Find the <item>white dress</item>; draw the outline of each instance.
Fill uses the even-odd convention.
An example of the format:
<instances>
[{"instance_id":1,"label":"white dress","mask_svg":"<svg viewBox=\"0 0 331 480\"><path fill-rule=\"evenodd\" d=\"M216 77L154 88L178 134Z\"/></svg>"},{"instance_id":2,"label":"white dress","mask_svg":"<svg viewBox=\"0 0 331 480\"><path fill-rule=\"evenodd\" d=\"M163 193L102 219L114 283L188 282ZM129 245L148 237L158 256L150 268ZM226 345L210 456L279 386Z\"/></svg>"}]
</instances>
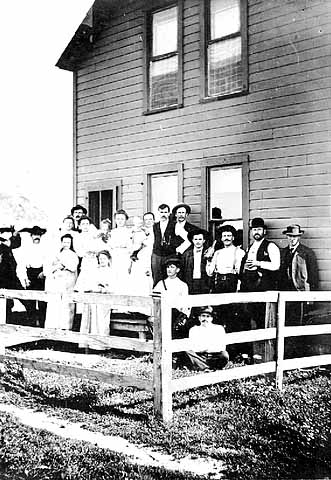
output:
<instances>
[{"instance_id":1,"label":"white dress","mask_svg":"<svg viewBox=\"0 0 331 480\"><path fill-rule=\"evenodd\" d=\"M65 249L59 252L50 266L46 270L46 277L45 290L48 292L61 294L73 292L77 277L78 257L74 251ZM46 313L45 328L53 328L66 329L70 330L72 327L75 307L73 303L65 303L57 299L51 300L48 303Z\"/></svg>"},{"instance_id":2,"label":"white dress","mask_svg":"<svg viewBox=\"0 0 331 480\"><path fill-rule=\"evenodd\" d=\"M112 229L111 234L110 242L109 242L112 260L112 269L113 273L114 289L113 293L119 295L124 294L128 294L129 276L129 271L131 264L130 256L132 252L132 239L131 230L125 226L123 227L119 227Z\"/></svg>"},{"instance_id":3,"label":"white dress","mask_svg":"<svg viewBox=\"0 0 331 480\"><path fill-rule=\"evenodd\" d=\"M140 249L137 255L137 260L132 262L130 276L130 285L129 290L133 295L144 296L149 296L152 292L153 283L151 267L151 259L154 239L153 234L142 230L138 232L133 232L133 251Z\"/></svg>"},{"instance_id":4,"label":"white dress","mask_svg":"<svg viewBox=\"0 0 331 480\"><path fill-rule=\"evenodd\" d=\"M99 304L84 304L82 314L80 332L90 334L108 336L110 332L109 326L110 322L111 305ZM112 269L111 267L104 267L98 266L89 280L89 284L86 283L83 291L109 293L111 293L113 288ZM84 340L79 343L79 347L86 347L101 350L105 349L99 343L91 338L91 339Z\"/></svg>"}]
</instances>

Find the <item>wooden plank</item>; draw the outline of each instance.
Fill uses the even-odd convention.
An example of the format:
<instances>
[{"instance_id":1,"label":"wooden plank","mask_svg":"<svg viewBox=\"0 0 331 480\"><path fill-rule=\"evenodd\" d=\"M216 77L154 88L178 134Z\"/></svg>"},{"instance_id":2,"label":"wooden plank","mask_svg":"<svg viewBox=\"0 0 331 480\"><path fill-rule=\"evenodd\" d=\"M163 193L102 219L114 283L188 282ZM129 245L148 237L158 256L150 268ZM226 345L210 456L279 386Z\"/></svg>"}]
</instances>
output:
<instances>
[{"instance_id":1,"label":"wooden plank","mask_svg":"<svg viewBox=\"0 0 331 480\"><path fill-rule=\"evenodd\" d=\"M321 355L305 357L292 359L288 359L284 360L284 370L293 370L297 369L313 367L325 365L331 365L331 357L330 353L325 355Z\"/></svg>"},{"instance_id":2,"label":"wooden plank","mask_svg":"<svg viewBox=\"0 0 331 480\"><path fill-rule=\"evenodd\" d=\"M67 330L38 328L36 327L29 327L14 325L7 325L0 325L0 333L9 334L16 334L19 338L23 338L23 336L30 336L35 338L35 340L48 340L75 343L85 343L91 339L101 347L105 349L110 349L110 348L151 353L153 350L153 341L142 341L138 339L115 336L100 336L75 332Z\"/></svg>"},{"instance_id":3,"label":"wooden plank","mask_svg":"<svg viewBox=\"0 0 331 480\"><path fill-rule=\"evenodd\" d=\"M325 334L330 334L331 336L331 323L327 323L325 324L313 325L293 326L289 326L285 327L284 337L296 337L305 335L309 336Z\"/></svg>"},{"instance_id":4,"label":"wooden plank","mask_svg":"<svg viewBox=\"0 0 331 480\"><path fill-rule=\"evenodd\" d=\"M206 305L222 305L234 303L254 303L277 302L278 296L278 291L267 291L262 294L258 292L238 292L234 293L212 294L190 295L183 297L177 297L171 305L172 308L205 306Z\"/></svg>"},{"instance_id":5,"label":"wooden plank","mask_svg":"<svg viewBox=\"0 0 331 480\"><path fill-rule=\"evenodd\" d=\"M245 331L227 333L225 341L227 345L238 344L242 343L255 342L266 340L272 340L276 338L276 327L271 327L269 328L261 329ZM192 342L187 338L181 339L172 340L171 347L172 352L178 352L183 351L192 350Z\"/></svg>"},{"instance_id":6,"label":"wooden plank","mask_svg":"<svg viewBox=\"0 0 331 480\"><path fill-rule=\"evenodd\" d=\"M251 365L207 373L201 373L194 376L186 377L182 377L177 379L173 379L171 383L173 393L186 390L192 388L196 388L226 381L237 379L245 378L253 376L275 372L276 361Z\"/></svg>"},{"instance_id":7,"label":"wooden plank","mask_svg":"<svg viewBox=\"0 0 331 480\"><path fill-rule=\"evenodd\" d=\"M40 360L35 360L30 358L12 355L11 353L6 355L0 355L0 361L13 361L23 367L30 368L39 371L44 371L86 380L121 386L133 386L139 389L150 391L152 391L152 382L148 380L134 377L115 374L112 373L94 369L90 369L78 367Z\"/></svg>"}]
</instances>

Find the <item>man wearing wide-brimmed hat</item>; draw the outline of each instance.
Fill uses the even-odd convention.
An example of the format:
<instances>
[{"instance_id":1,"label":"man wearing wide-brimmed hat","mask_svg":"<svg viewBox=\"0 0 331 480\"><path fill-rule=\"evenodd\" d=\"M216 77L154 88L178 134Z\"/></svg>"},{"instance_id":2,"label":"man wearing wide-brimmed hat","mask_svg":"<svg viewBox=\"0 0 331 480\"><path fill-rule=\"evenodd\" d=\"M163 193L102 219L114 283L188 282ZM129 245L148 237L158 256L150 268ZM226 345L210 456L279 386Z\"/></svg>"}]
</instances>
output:
<instances>
[{"instance_id":1,"label":"man wearing wide-brimmed hat","mask_svg":"<svg viewBox=\"0 0 331 480\"><path fill-rule=\"evenodd\" d=\"M301 243L301 237L304 233L299 224L288 225L282 233L287 236L288 246L281 250L281 263L279 275L279 289L285 291L298 291L317 290L318 286L318 270L316 258L314 252L308 247ZM302 325L304 322L304 317L308 312L309 306L306 302L286 302L286 325ZM308 344L310 343L309 337L301 337L297 338L289 338L286 345L286 356L293 357L305 356Z\"/></svg>"},{"instance_id":2,"label":"man wearing wide-brimmed hat","mask_svg":"<svg viewBox=\"0 0 331 480\"><path fill-rule=\"evenodd\" d=\"M207 264L207 273L212 279L211 289L213 293L228 293L237 291L238 279L242 258L244 257L245 253L240 247L233 244L237 231L232 225L227 224L222 226L218 230L223 247L215 252L211 259L209 257Z\"/></svg>"},{"instance_id":3,"label":"man wearing wide-brimmed hat","mask_svg":"<svg viewBox=\"0 0 331 480\"><path fill-rule=\"evenodd\" d=\"M295 290L299 291L316 290L318 287L318 271L316 259L314 252L308 247L302 244L300 240L304 232L298 224L293 224L288 226L282 233L287 236L288 246L281 250L281 256L280 279L279 285L282 290Z\"/></svg>"},{"instance_id":4,"label":"man wearing wide-brimmed hat","mask_svg":"<svg viewBox=\"0 0 331 480\"><path fill-rule=\"evenodd\" d=\"M42 236L46 233L46 229L35 225L36 226L21 229L20 232L26 232L31 234L31 243L24 248L22 254L22 259L19 265L19 275L22 283L25 288L31 290L36 290L41 291L45 289L45 283L44 266L47 260L47 254L46 247L41 240ZM32 300L28 302L26 307L28 314L30 320L38 326L43 326L46 313L46 302Z\"/></svg>"},{"instance_id":5,"label":"man wearing wide-brimmed hat","mask_svg":"<svg viewBox=\"0 0 331 480\"><path fill-rule=\"evenodd\" d=\"M177 253L182 254L190 247L191 243L188 239L188 233L196 230L200 228L188 222L187 219L191 212L191 207L184 203L182 203L175 206L172 211L172 215L174 219L175 235L173 242L172 242Z\"/></svg>"},{"instance_id":6,"label":"man wearing wide-brimmed hat","mask_svg":"<svg viewBox=\"0 0 331 480\"><path fill-rule=\"evenodd\" d=\"M182 257L182 268L180 274L180 276L188 286L189 290L189 294L204 294L210 292L209 279L206 270L207 259L205 255L206 249L206 244L209 238L209 233L203 229L197 229L188 233L188 239L192 244L184 253Z\"/></svg>"}]
</instances>

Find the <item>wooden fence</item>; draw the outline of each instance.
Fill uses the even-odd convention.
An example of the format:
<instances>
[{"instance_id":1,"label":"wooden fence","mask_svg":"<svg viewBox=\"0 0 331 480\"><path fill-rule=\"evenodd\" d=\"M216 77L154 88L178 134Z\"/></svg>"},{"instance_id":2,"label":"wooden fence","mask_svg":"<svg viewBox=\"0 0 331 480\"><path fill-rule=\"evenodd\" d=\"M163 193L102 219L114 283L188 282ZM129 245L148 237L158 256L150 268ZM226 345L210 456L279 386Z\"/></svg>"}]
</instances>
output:
<instances>
[{"instance_id":1,"label":"wooden fence","mask_svg":"<svg viewBox=\"0 0 331 480\"><path fill-rule=\"evenodd\" d=\"M285 312L286 302L331 302L331 292L278 292L218 294L198 295L177 298L176 303L168 304L166 298L153 297L119 296L91 293L58 295L58 301L81 303L109 304L114 308L119 306L129 311L136 311L142 309L150 313L150 318L153 323L153 340L148 340L115 336L96 336L70 331L13 325L6 324L6 299L34 299L42 301L54 300L55 294L32 291L0 290L0 360L11 359L25 367L122 386L132 386L152 392L154 396L154 414L161 416L164 421L170 421L172 417L172 397L175 392L235 379L239 379L264 374L275 373L276 387L282 389L283 372L287 370L331 364L331 354L291 359L284 359L284 342L286 337L331 334L331 324L296 326L285 326ZM254 342L265 342L264 361L261 363L178 378L172 378L172 354L191 349L190 339L171 340L171 308L227 304L237 304L256 303L266 303L265 329L227 333L226 338L227 345ZM37 340L48 340L80 343L90 337L103 348L122 349L153 354L153 376L152 380L66 365L23 357L5 351L5 347L16 345Z\"/></svg>"}]
</instances>

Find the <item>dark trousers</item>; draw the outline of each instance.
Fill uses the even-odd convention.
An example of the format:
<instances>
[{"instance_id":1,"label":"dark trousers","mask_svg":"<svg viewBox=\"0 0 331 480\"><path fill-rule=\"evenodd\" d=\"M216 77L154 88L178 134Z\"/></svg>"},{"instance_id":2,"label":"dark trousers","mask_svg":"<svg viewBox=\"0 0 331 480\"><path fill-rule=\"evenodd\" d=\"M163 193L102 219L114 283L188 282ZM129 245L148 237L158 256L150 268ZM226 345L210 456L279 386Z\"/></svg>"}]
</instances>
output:
<instances>
[{"instance_id":1,"label":"dark trousers","mask_svg":"<svg viewBox=\"0 0 331 480\"><path fill-rule=\"evenodd\" d=\"M38 326L43 326L44 324L46 312L47 303L45 302L33 300L28 300L25 307L27 311L29 319L33 322ZM34 290L43 291L45 288L45 278L37 278L43 271L43 267L37 268L33 268L29 267L31 268L27 268L27 276L30 282L29 290Z\"/></svg>"},{"instance_id":2,"label":"dark trousers","mask_svg":"<svg viewBox=\"0 0 331 480\"><path fill-rule=\"evenodd\" d=\"M215 370L219 370L225 367L229 360L229 356L227 351L216 352L210 353L200 352L189 351L185 352L186 358L186 366L190 369L199 371L208 370L206 369Z\"/></svg>"},{"instance_id":3,"label":"dark trousers","mask_svg":"<svg viewBox=\"0 0 331 480\"><path fill-rule=\"evenodd\" d=\"M154 253L153 252L151 261L152 269L153 283L153 287L155 287L157 283L161 280L166 277L165 262L167 256L161 256Z\"/></svg>"},{"instance_id":4,"label":"dark trousers","mask_svg":"<svg viewBox=\"0 0 331 480\"><path fill-rule=\"evenodd\" d=\"M215 273L212 278L211 285L211 293L232 293L236 292L237 288L238 280L238 276L234 274L220 274L216 272ZM227 304L225 305L220 305L215 307L216 317L215 323L221 324L225 326L226 331L232 331L231 325L236 317L236 305L232 304Z\"/></svg>"}]
</instances>

